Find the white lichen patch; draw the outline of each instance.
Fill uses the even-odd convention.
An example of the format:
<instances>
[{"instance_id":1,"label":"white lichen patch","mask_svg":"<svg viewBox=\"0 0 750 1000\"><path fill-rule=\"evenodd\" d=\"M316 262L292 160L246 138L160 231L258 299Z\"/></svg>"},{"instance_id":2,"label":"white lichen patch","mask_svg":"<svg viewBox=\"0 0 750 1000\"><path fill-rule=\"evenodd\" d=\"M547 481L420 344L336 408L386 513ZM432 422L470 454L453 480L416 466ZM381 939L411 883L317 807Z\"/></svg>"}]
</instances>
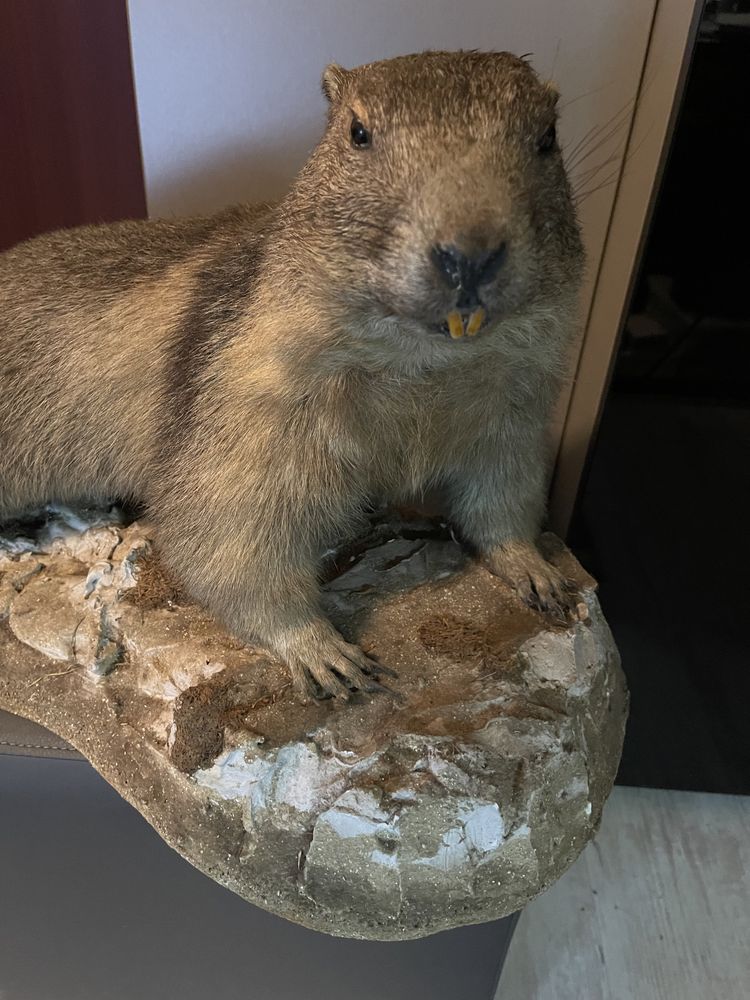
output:
<instances>
[{"instance_id":1,"label":"white lichen patch","mask_svg":"<svg viewBox=\"0 0 750 1000\"><path fill-rule=\"evenodd\" d=\"M297 742L265 753L254 743L221 754L210 768L195 771L193 781L223 798L237 800L242 804L245 828L249 832L261 837L265 827L305 833L310 830L316 818L344 791L350 768L335 758L321 755L315 745Z\"/></svg>"},{"instance_id":2,"label":"white lichen patch","mask_svg":"<svg viewBox=\"0 0 750 1000\"><path fill-rule=\"evenodd\" d=\"M526 641L519 651L519 655L525 662L527 669L527 682L532 686L535 682L542 686L555 686L561 688L568 688L576 682L578 675L578 663L575 646L575 633L570 631L559 633L545 632Z\"/></svg>"},{"instance_id":3,"label":"white lichen patch","mask_svg":"<svg viewBox=\"0 0 750 1000\"><path fill-rule=\"evenodd\" d=\"M498 848L504 839L504 826L498 803L480 802L471 806L468 811L459 816L459 820L462 825L469 850L480 856Z\"/></svg>"},{"instance_id":4,"label":"white lichen patch","mask_svg":"<svg viewBox=\"0 0 750 1000\"><path fill-rule=\"evenodd\" d=\"M269 761L259 756L251 756L255 751L255 745L246 746L221 753L210 768L197 770L192 779L199 785L209 790L220 798L228 800L244 800L250 798L253 787L258 784L271 765Z\"/></svg>"},{"instance_id":5,"label":"white lichen patch","mask_svg":"<svg viewBox=\"0 0 750 1000\"><path fill-rule=\"evenodd\" d=\"M133 549L143 549L144 531L138 524L122 528L117 511L88 511L80 513L63 506L50 506L40 513L38 523L25 535L0 540L0 558L3 575L0 585L0 617L7 618L11 629L18 639L51 659L71 661L83 667L95 678L105 675L115 668L121 657L117 619L117 600L128 583L122 569L125 559ZM123 560L112 562L115 551L124 549Z\"/></svg>"}]
</instances>

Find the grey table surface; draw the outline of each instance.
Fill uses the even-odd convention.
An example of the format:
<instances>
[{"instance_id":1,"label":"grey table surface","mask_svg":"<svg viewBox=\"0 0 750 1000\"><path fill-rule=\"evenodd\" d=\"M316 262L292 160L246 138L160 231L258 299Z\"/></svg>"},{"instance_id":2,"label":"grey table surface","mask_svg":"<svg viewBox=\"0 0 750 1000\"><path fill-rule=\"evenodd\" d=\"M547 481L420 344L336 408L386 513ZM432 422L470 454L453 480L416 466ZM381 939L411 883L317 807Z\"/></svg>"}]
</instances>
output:
<instances>
[{"instance_id":1,"label":"grey table surface","mask_svg":"<svg viewBox=\"0 0 750 1000\"><path fill-rule=\"evenodd\" d=\"M417 941L386 943L336 939L299 927L254 907L208 879L173 852L129 805L83 760L15 755L0 752L0 1000L238 1000L245 997L254 1000L375 1000L417 998L439 1000L491 1000L514 925L514 918L459 929Z\"/></svg>"}]
</instances>

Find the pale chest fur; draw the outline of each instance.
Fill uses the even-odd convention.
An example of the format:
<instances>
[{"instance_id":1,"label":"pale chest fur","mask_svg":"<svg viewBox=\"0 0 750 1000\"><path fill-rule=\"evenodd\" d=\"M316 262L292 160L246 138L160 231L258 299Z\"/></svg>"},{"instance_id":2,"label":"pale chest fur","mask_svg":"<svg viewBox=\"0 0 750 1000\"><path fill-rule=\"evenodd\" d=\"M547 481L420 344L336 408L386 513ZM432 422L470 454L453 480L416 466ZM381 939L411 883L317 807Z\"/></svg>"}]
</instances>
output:
<instances>
[{"instance_id":1,"label":"pale chest fur","mask_svg":"<svg viewBox=\"0 0 750 1000\"><path fill-rule=\"evenodd\" d=\"M480 342L408 341L409 359L418 370L389 375L387 365L379 373L361 374L345 393L345 405L336 408L347 415L333 432L346 438L358 471L370 492L413 493L462 471L469 464L500 463L528 452L528 440L536 438L547 421L560 384L561 360L573 326L574 306L561 298L555 310L546 309L520 317ZM419 358L419 348L424 346L424 358Z\"/></svg>"},{"instance_id":2,"label":"pale chest fur","mask_svg":"<svg viewBox=\"0 0 750 1000\"><path fill-rule=\"evenodd\" d=\"M373 492L394 495L416 493L461 467L470 452L500 439L510 398L509 387L501 372L455 371L441 370L390 384L385 381L374 380L350 426L368 489Z\"/></svg>"}]
</instances>

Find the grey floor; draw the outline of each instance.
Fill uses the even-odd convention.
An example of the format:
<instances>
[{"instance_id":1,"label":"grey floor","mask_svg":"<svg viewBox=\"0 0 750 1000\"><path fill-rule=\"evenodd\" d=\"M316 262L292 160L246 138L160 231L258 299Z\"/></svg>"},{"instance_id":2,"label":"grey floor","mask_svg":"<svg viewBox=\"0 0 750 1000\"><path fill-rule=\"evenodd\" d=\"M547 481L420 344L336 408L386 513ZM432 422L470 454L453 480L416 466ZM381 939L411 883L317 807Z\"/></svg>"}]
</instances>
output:
<instances>
[{"instance_id":1,"label":"grey floor","mask_svg":"<svg viewBox=\"0 0 750 1000\"><path fill-rule=\"evenodd\" d=\"M563 878L522 912L495 1000L746 1000L750 995L750 797L617 787L607 806L599 836Z\"/></svg>"}]
</instances>

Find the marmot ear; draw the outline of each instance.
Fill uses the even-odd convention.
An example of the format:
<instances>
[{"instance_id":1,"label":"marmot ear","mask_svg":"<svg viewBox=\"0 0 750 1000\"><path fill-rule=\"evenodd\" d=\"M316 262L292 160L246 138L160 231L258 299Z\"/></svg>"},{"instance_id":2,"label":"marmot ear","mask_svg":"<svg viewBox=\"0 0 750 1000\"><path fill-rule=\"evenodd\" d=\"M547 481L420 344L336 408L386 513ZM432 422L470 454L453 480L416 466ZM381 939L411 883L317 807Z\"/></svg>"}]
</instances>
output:
<instances>
[{"instance_id":1,"label":"marmot ear","mask_svg":"<svg viewBox=\"0 0 750 1000\"><path fill-rule=\"evenodd\" d=\"M347 70L337 64L333 63L328 65L323 74L322 81L322 89L325 96L331 104L337 103L341 98L347 79L349 75Z\"/></svg>"}]
</instances>

